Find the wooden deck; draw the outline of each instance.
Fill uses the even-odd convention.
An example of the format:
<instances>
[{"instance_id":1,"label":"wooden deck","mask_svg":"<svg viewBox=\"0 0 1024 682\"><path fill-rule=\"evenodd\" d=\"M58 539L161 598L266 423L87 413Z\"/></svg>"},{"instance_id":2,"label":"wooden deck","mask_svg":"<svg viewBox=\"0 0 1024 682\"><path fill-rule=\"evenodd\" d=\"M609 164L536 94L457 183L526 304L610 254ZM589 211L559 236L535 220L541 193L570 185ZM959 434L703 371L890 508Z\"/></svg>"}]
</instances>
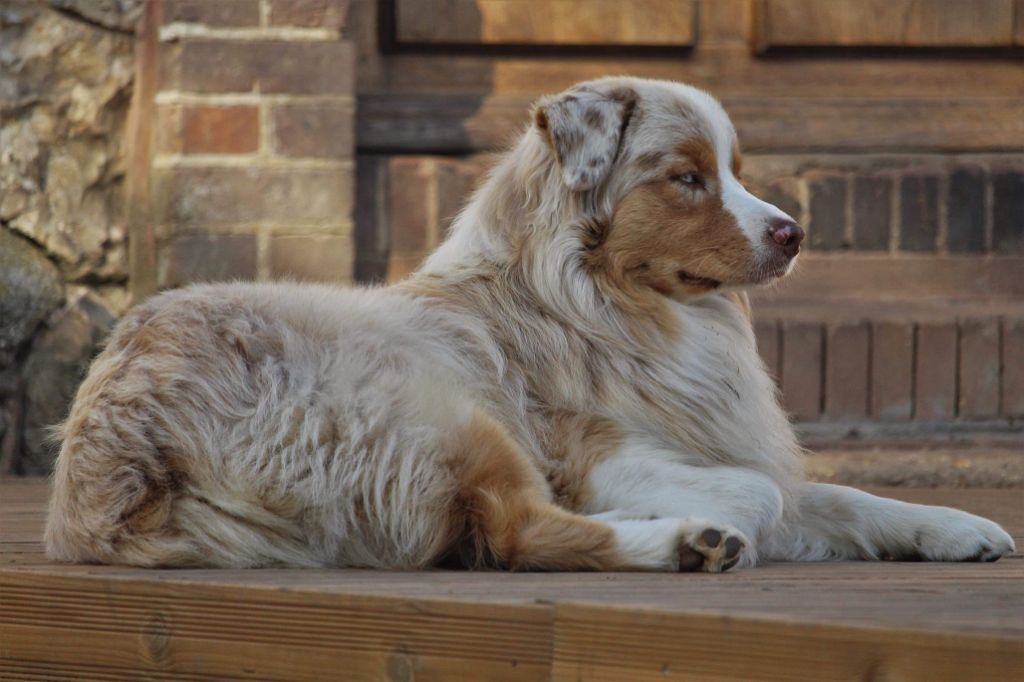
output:
<instances>
[{"instance_id":1,"label":"wooden deck","mask_svg":"<svg viewBox=\"0 0 1024 682\"><path fill-rule=\"evenodd\" d=\"M868 563L778 564L723 575L683 574L526 574L446 572L390 573L350 570L142 570L112 567L55 565L42 557L40 540L47 488L43 481L0 480L0 680L291 679L416 680L693 680L697 681L826 680L1024 680L1024 556L1018 553L991 564ZM1024 548L1024 490L916 490L880 491L912 501L948 504L988 516L1004 524Z\"/></svg>"}]
</instances>

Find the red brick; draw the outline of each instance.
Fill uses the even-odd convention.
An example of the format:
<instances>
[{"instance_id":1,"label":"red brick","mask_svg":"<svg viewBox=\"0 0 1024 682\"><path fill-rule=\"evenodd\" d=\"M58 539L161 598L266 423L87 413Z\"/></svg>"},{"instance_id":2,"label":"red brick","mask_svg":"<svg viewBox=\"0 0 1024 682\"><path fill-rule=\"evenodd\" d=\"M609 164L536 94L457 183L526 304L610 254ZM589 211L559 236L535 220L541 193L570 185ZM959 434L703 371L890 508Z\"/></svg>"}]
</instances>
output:
<instances>
[{"instance_id":1,"label":"red brick","mask_svg":"<svg viewBox=\"0 0 1024 682\"><path fill-rule=\"evenodd\" d=\"M276 106L273 112L274 152L285 156L296 157L352 158L353 152L354 120L352 105L340 103L336 104L292 104Z\"/></svg>"},{"instance_id":2,"label":"red brick","mask_svg":"<svg viewBox=\"0 0 1024 682\"><path fill-rule=\"evenodd\" d=\"M754 329L758 352L770 375L777 380L780 360L779 355L779 324L777 319L766 319L762 320L755 320Z\"/></svg>"},{"instance_id":3,"label":"red brick","mask_svg":"<svg viewBox=\"0 0 1024 682\"><path fill-rule=\"evenodd\" d=\"M161 285L172 287L200 281L220 281L255 278L257 273L257 244L255 235L186 235L177 237L168 247L166 276Z\"/></svg>"},{"instance_id":4,"label":"red brick","mask_svg":"<svg viewBox=\"0 0 1024 682\"><path fill-rule=\"evenodd\" d=\"M259 117L257 108L249 106L187 106L182 108L181 119L180 152L189 153L207 153L211 154L226 153L242 154L256 152L259 146Z\"/></svg>"},{"instance_id":5,"label":"red brick","mask_svg":"<svg viewBox=\"0 0 1024 682\"><path fill-rule=\"evenodd\" d=\"M259 0L162 0L162 19L164 24L177 22L202 24L214 27L245 27L258 26L260 21Z\"/></svg>"},{"instance_id":6,"label":"red brick","mask_svg":"<svg viewBox=\"0 0 1024 682\"><path fill-rule=\"evenodd\" d=\"M938 231L938 195L939 181L937 177L926 175L908 175L903 178L900 185L900 249L906 251L935 251Z\"/></svg>"},{"instance_id":7,"label":"red brick","mask_svg":"<svg viewBox=\"0 0 1024 682\"><path fill-rule=\"evenodd\" d=\"M422 257L434 244L433 234L437 227L432 225L429 208L430 196L434 189L434 163L429 157L392 157L389 167L390 251L392 258L396 255Z\"/></svg>"},{"instance_id":8,"label":"red brick","mask_svg":"<svg viewBox=\"0 0 1024 682\"><path fill-rule=\"evenodd\" d=\"M1024 252L1024 170L1007 170L994 173L992 177L993 201L993 251L1002 255Z\"/></svg>"},{"instance_id":9,"label":"red brick","mask_svg":"<svg viewBox=\"0 0 1024 682\"><path fill-rule=\"evenodd\" d=\"M272 277L315 282L351 282L353 258L352 240L348 237L328 235L273 236L270 241L270 267Z\"/></svg>"},{"instance_id":10,"label":"red brick","mask_svg":"<svg viewBox=\"0 0 1024 682\"><path fill-rule=\"evenodd\" d=\"M307 27L341 28L346 25L350 2L346 0L271 0L270 13L270 23L275 26L284 25L290 26Z\"/></svg>"},{"instance_id":11,"label":"red brick","mask_svg":"<svg viewBox=\"0 0 1024 682\"><path fill-rule=\"evenodd\" d=\"M884 420L909 420L912 415L914 344L914 328L912 323L882 321L875 323L872 331L870 399L872 416Z\"/></svg>"},{"instance_id":12,"label":"red brick","mask_svg":"<svg viewBox=\"0 0 1024 682\"><path fill-rule=\"evenodd\" d=\"M960 326L960 345L958 414L962 417L984 418L997 417L999 410L999 381L1000 369L999 346L999 321L995 318L980 320L964 320Z\"/></svg>"},{"instance_id":13,"label":"red brick","mask_svg":"<svg viewBox=\"0 0 1024 682\"><path fill-rule=\"evenodd\" d=\"M869 326L865 323L843 323L828 326L826 342L825 409L826 416L839 419L864 417L867 413L868 399L869 353Z\"/></svg>"},{"instance_id":14,"label":"red brick","mask_svg":"<svg viewBox=\"0 0 1024 682\"><path fill-rule=\"evenodd\" d=\"M985 251L985 173L981 168L967 166L957 169L950 175L947 196L947 247L952 252L969 252L980 253Z\"/></svg>"},{"instance_id":15,"label":"red brick","mask_svg":"<svg viewBox=\"0 0 1024 682\"><path fill-rule=\"evenodd\" d=\"M892 197L892 179L884 176L860 176L853 179L853 247L858 250L887 251L889 247Z\"/></svg>"},{"instance_id":16,"label":"red brick","mask_svg":"<svg viewBox=\"0 0 1024 682\"><path fill-rule=\"evenodd\" d=\"M248 166L244 167L182 167L158 170L154 173L153 194L157 215L164 223L189 228L203 227L208 225L268 222L290 225L349 222L352 203L353 180L351 170L344 168L272 168Z\"/></svg>"},{"instance_id":17,"label":"red brick","mask_svg":"<svg viewBox=\"0 0 1024 682\"><path fill-rule=\"evenodd\" d=\"M810 199L808 231L810 247L815 250L836 250L850 247L845 238L847 183L846 178L838 176L809 177L808 186Z\"/></svg>"},{"instance_id":18,"label":"red brick","mask_svg":"<svg viewBox=\"0 0 1024 682\"><path fill-rule=\"evenodd\" d=\"M356 160L356 201L354 214L355 268L354 277L357 282L376 283L386 280L388 261L387 173L388 169L387 156L359 154Z\"/></svg>"},{"instance_id":19,"label":"red brick","mask_svg":"<svg viewBox=\"0 0 1024 682\"><path fill-rule=\"evenodd\" d=\"M950 419L955 416L956 397L957 327L954 322L948 323L922 323L918 325L916 347L915 368L914 419L925 420Z\"/></svg>"},{"instance_id":20,"label":"red brick","mask_svg":"<svg viewBox=\"0 0 1024 682\"><path fill-rule=\"evenodd\" d=\"M1002 363L1001 412L1004 416L1013 417L1024 416L1024 319L1007 319L1003 321L1002 336Z\"/></svg>"},{"instance_id":21,"label":"red brick","mask_svg":"<svg viewBox=\"0 0 1024 682\"><path fill-rule=\"evenodd\" d=\"M754 192L763 200L776 206L798 222L802 220L802 207L799 197L799 190L798 181L794 178L782 178L771 181L761 192Z\"/></svg>"},{"instance_id":22,"label":"red brick","mask_svg":"<svg viewBox=\"0 0 1024 682\"><path fill-rule=\"evenodd\" d=\"M783 321L781 385L785 407L798 420L812 420L820 417L822 398L822 329L820 324L800 321Z\"/></svg>"},{"instance_id":23,"label":"red brick","mask_svg":"<svg viewBox=\"0 0 1024 682\"><path fill-rule=\"evenodd\" d=\"M161 63L161 89L201 93L251 92L331 95L352 94L354 79L354 49L349 41L276 41L272 40L226 41L207 39L183 39L163 51Z\"/></svg>"}]
</instances>

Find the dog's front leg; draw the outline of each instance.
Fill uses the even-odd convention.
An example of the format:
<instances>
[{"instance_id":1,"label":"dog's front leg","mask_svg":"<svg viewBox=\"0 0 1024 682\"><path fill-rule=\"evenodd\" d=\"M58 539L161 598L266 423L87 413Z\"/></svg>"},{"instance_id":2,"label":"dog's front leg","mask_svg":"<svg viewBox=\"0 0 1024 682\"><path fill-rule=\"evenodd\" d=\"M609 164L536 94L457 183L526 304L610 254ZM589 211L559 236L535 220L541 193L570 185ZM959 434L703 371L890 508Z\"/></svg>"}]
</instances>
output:
<instances>
[{"instance_id":1,"label":"dog's front leg","mask_svg":"<svg viewBox=\"0 0 1024 682\"><path fill-rule=\"evenodd\" d=\"M586 501L582 512L612 517L646 517L700 519L717 527L733 529L733 533L743 537L744 547L739 566L750 566L757 562L757 549L759 541L770 534L782 516L783 498L780 488L767 475L751 470L734 467L695 467L676 461L664 453L640 451L620 453L597 464L589 473L586 483Z\"/></svg>"},{"instance_id":2,"label":"dog's front leg","mask_svg":"<svg viewBox=\"0 0 1024 682\"><path fill-rule=\"evenodd\" d=\"M781 560L868 559L919 559L937 561L993 561L1014 549L1013 540L1002 528L992 521L953 508L913 504L875 496L849 487L805 482L799 489L799 515L772 537L765 549L768 558Z\"/></svg>"}]
</instances>

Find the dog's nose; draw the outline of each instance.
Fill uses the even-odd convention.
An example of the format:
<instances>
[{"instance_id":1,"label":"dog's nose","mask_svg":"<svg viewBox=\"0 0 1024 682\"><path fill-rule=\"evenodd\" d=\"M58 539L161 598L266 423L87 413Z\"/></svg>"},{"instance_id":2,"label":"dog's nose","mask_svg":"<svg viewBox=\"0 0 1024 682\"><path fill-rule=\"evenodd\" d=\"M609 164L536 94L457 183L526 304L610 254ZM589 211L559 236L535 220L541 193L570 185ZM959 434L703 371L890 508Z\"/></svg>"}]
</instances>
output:
<instances>
[{"instance_id":1,"label":"dog's nose","mask_svg":"<svg viewBox=\"0 0 1024 682\"><path fill-rule=\"evenodd\" d=\"M792 258L799 253L800 245L805 235L804 230L796 223L790 220L782 219L776 219L771 222L768 227L768 232L774 242L780 246L782 250L787 256Z\"/></svg>"}]
</instances>

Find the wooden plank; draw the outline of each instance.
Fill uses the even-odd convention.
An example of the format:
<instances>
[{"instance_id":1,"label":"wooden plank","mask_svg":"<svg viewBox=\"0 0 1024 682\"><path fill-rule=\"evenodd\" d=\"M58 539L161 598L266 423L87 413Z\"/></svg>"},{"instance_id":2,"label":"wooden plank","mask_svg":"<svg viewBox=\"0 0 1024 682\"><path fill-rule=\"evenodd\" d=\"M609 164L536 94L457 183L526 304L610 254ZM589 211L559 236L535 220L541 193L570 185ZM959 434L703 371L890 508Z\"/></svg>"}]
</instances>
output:
<instances>
[{"instance_id":1,"label":"wooden plank","mask_svg":"<svg viewBox=\"0 0 1024 682\"><path fill-rule=\"evenodd\" d=\"M151 199L150 173L157 127L154 123L156 112L155 95L159 87L161 47L159 36L163 0L154 0L145 4L142 18L134 39L134 80L127 124L126 144L127 168L125 175L125 209L129 238L129 291L132 302L141 301L157 291L157 251L155 225L150 207Z\"/></svg>"},{"instance_id":2,"label":"wooden plank","mask_svg":"<svg viewBox=\"0 0 1024 682\"><path fill-rule=\"evenodd\" d=\"M783 400L786 410L799 420L814 420L820 416L822 396L822 328L821 323L785 320L782 324L782 345L781 388Z\"/></svg>"},{"instance_id":3,"label":"wooden plank","mask_svg":"<svg viewBox=\"0 0 1024 682\"><path fill-rule=\"evenodd\" d=\"M179 679L260 677L272 679L319 680L328 670L343 671L347 679L444 679L545 680L550 663L551 612L547 606L506 605L499 609L466 603L282 591L274 589L8 572L0 574L0 659L70 668L82 665L97 671L135 669Z\"/></svg>"},{"instance_id":4,"label":"wooden plank","mask_svg":"<svg viewBox=\"0 0 1024 682\"><path fill-rule=\"evenodd\" d=\"M764 319L755 319L754 328L758 352L770 375L778 381L780 361L779 333L779 321L773 317Z\"/></svg>"},{"instance_id":5,"label":"wooden plank","mask_svg":"<svg viewBox=\"0 0 1024 682\"><path fill-rule=\"evenodd\" d=\"M914 329L913 324L903 321L879 321L874 323L872 331L870 387L871 416L887 420L906 420L912 416L913 358Z\"/></svg>"},{"instance_id":6,"label":"wooden plank","mask_svg":"<svg viewBox=\"0 0 1024 682\"><path fill-rule=\"evenodd\" d=\"M566 679L647 679L650 674L685 680L811 679L862 679L869 669L850 667L883 660L885 673L899 679L957 679L934 675L933 666L951 665L937 650L961 662L946 669L955 676L972 660L984 672L999 672L1021 661L1020 637L908 631L884 627L856 627L795 619L784 608L755 617L707 612L715 604L780 590L785 601L825 599L824 609L854 610L863 602L876 611L896 592L911 593L912 601L897 600L894 610L913 611L916 603L922 621L930 617L930 602L947 598L919 564L825 564L835 579L809 588L807 579L772 567L744 573L757 579L740 592L735 580L702 576L622 576L638 588L654 580L657 595L671 598L681 578L704 578L686 591L687 612L572 601L573 584L581 580L597 595L621 576L527 575L511 577L554 585L555 605L465 604L418 598L391 599L304 591L166 582L0 573L0 591L6 608L0 615L0 671L53 671L55 677L130 679L129 674L155 679L321 679L327 669L348 679ZM867 566L905 574L870 591L850 591L848 567ZM976 583L961 583L961 592L977 611L991 607ZM493 583L494 576L462 573L458 582ZM411 577L430 583L439 574L422 572ZM403 574L363 572L382 581ZM518 640L527 634L533 646L524 650ZM818 657L831 655L839 659L824 665ZM920 600L920 590L927 590L934 599ZM827 600L827 594L838 592L843 599ZM818 570L821 563L800 566ZM808 670L803 678L792 670Z\"/></svg>"},{"instance_id":7,"label":"wooden plank","mask_svg":"<svg viewBox=\"0 0 1024 682\"><path fill-rule=\"evenodd\" d=\"M917 330L915 362L914 418L921 420L951 419L955 416L957 379L956 366L957 359L958 333L956 322L946 323L923 323L918 325Z\"/></svg>"},{"instance_id":8,"label":"wooden plank","mask_svg":"<svg viewBox=\"0 0 1024 682\"><path fill-rule=\"evenodd\" d=\"M732 46L701 47L685 59L631 56L612 52L598 56L573 56L568 69L566 59L536 54L491 56L466 54L437 55L396 53L383 56L387 76L360 80L358 95L397 94L535 95L559 91L581 81L619 73L684 82L708 90L719 97L772 98L784 93L787 97L830 98L910 99L956 97L973 98L1024 96L1019 59L968 59L933 54L921 59L881 55L861 60L825 55L811 59L767 59L750 57L749 49Z\"/></svg>"},{"instance_id":9,"label":"wooden plank","mask_svg":"<svg viewBox=\"0 0 1024 682\"><path fill-rule=\"evenodd\" d=\"M960 323L958 416L968 418L996 418L999 412L1000 344L1000 323L997 317L986 319L967 319Z\"/></svg>"},{"instance_id":10,"label":"wooden plank","mask_svg":"<svg viewBox=\"0 0 1024 682\"><path fill-rule=\"evenodd\" d=\"M824 389L824 411L826 417L834 419L864 418L867 414L868 401L870 328L866 322L855 322L828 325L826 341L826 365Z\"/></svg>"},{"instance_id":11,"label":"wooden plank","mask_svg":"<svg viewBox=\"0 0 1024 682\"><path fill-rule=\"evenodd\" d=\"M784 618L739 621L718 615L674 614L617 609L603 606L559 605L556 612L553 681L676 680L698 682L745 682L751 680L783 680L819 682L859 679L894 679L925 682L959 682L963 680L1013 678L1024 667L1024 649L1016 638L995 639L951 636L923 637L916 633L894 631L837 629L821 624L787 622Z\"/></svg>"},{"instance_id":12,"label":"wooden plank","mask_svg":"<svg viewBox=\"0 0 1024 682\"><path fill-rule=\"evenodd\" d=\"M761 51L772 47L837 46L954 47L997 47L1010 46L1013 41L1013 0L927 0L828 0L758 0L756 44Z\"/></svg>"},{"instance_id":13,"label":"wooden plank","mask_svg":"<svg viewBox=\"0 0 1024 682\"><path fill-rule=\"evenodd\" d=\"M1001 348L1002 356L1001 413L1005 416L1019 417L1024 415L1024 318L1008 318L1003 322Z\"/></svg>"},{"instance_id":14,"label":"wooden plank","mask_svg":"<svg viewBox=\"0 0 1024 682\"><path fill-rule=\"evenodd\" d=\"M396 41L407 44L574 46L591 45L690 46L695 40L695 0L396 0Z\"/></svg>"},{"instance_id":15,"label":"wooden plank","mask_svg":"<svg viewBox=\"0 0 1024 682\"><path fill-rule=\"evenodd\" d=\"M1024 45L1024 0L1016 0L1015 5L1014 45L1019 46Z\"/></svg>"},{"instance_id":16,"label":"wooden plank","mask_svg":"<svg viewBox=\"0 0 1024 682\"><path fill-rule=\"evenodd\" d=\"M724 96L722 100L737 129L745 152L776 152L809 150L826 147L835 152L875 150L898 151L975 151L1024 149L1024 98L1008 97L965 98L960 97L909 99L795 98L776 95L756 98ZM357 144L362 154L379 151L465 153L508 146L528 124L528 115L534 96L504 95L485 96L449 94L361 95L357 106Z\"/></svg>"}]
</instances>

